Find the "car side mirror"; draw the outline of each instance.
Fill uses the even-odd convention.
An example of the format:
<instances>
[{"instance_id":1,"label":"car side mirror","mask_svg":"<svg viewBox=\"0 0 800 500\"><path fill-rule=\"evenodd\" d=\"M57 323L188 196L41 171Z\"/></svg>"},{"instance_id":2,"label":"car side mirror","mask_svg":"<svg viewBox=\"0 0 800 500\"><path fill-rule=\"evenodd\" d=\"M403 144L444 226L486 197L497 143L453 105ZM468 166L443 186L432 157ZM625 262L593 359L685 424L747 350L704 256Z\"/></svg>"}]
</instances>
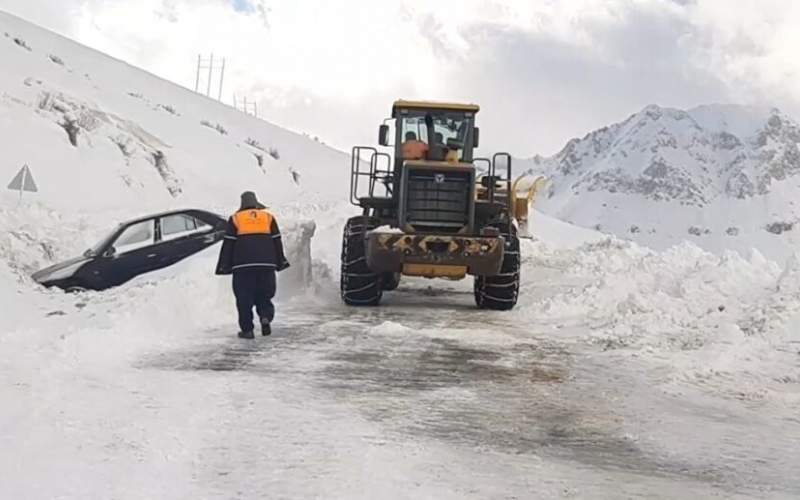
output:
<instances>
[{"instance_id":1,"label":"car side mirror","mask_svg":"<svg viewBox=\"0 0 800 500\"><path fill-rule=\"evenodd\" d=\"M115 247L111 246L101 255L105 258L109 258L113 257L116 253L116 251Z\"/></svg>"},{"instance_id":2,"label":"car side mirror","mask_svg":"<svg viewBox=\"0 0 800 500\"><path fill-rule=\"evenodd\" d=\"M389 144L388 142L389 126L384 124L379 127L379 141L378 141L381 146L388 146Z\"/></svg>"},{"instance_id":3,"label":"car side mirror","mask_svg":"<svg viewBox=\"0 0 800 500\"><path fill-rule=\"evenodd\" d=\"M480 139L480 129L476 126L473 131L473 145L474 149L479 147Z\"/></svg>"}]
</instances>

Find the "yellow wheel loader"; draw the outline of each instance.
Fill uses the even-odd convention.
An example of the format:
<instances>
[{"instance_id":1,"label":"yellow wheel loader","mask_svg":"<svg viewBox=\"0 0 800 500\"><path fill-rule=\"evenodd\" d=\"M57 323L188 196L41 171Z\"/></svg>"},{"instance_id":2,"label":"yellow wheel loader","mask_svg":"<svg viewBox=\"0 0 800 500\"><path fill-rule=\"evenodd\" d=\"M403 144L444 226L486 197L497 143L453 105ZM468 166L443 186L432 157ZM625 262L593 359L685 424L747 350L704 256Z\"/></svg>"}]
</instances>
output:
<instances>
[{"instance_id":1,"label":"yellow wheel loader","mask_svg":"<svg viewBox=\"0 0 800 500\"><path fill-rule=\"evenodd\" d=\"M520 253L515 216L516 192L512 184L511 157L508 153L497 153L491 159L474 157L479 144L479 129L475 125L478 105L398 100L394 104L390 115L379 128L379 148L359 145L352 150L350 200L362 213L348 220L343 235L341 270L341 297L347 305L379 305L383 292L397 288L402 275L456 280L474 276L474 296L478 308L511 310L517 302L520 279Z\"/></svg>"}]
</instances>

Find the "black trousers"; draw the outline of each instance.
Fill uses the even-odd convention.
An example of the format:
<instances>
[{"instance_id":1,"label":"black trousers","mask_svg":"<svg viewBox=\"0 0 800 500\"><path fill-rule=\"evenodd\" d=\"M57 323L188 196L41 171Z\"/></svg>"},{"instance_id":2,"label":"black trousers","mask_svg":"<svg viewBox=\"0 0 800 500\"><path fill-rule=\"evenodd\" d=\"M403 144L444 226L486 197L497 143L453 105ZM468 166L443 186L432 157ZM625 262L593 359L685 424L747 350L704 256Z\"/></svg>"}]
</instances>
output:
<instances>
[{"instance_id":1,"label":"black trousers","mask_svg":"<svg viewBox=\"0 0 800 500\"><path fill-rule=\"evenodd\" d=\"M275 312L272 300L276 291L276 273L274 269L253 267L233 271L233 290L235 295L240 329L244 332L254 330L252 308L255 307L260 319L272 322Z\"/></svg>"}]
</instances>

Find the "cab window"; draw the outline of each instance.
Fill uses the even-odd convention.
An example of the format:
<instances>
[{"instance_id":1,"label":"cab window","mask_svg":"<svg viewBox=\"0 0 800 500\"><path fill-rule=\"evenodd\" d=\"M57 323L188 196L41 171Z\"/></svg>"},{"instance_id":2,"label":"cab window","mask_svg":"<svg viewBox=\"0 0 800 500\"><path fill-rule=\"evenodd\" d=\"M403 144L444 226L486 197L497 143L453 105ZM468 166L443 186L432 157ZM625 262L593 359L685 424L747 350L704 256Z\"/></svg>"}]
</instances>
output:
<instances>
[{"instance_id":1,"label":"cab window","mask_svg":"<svg viewBox=\"0 0 800 500\"><path fill-rule=\"evenodd\" d=\"M413 138L426 144L429 148L428 159L442 160L450 156L463 162L465 158L471 158L472 146L467 142L471 140L471 131L473 127L473 119L471 115L465 113L444 111L442 112L429 112L403 115L399 120L401 128L401 139L405 144L413 134Z\"/></svg>"},{"instance_id":2,"label":"cab window","mask_svg":"<svg viewBox=\"0 0 800 500\"><path fill-rule=\"evenodd\" d=\"M414 117L404 117L402 120L402 132L401 137L403 142L406 142L406 138L410 136L409 133L413 134L416 140L426 143L428 143L428 131L425 122L424 117L420 116Z\"/></svg>"}]
</instances>

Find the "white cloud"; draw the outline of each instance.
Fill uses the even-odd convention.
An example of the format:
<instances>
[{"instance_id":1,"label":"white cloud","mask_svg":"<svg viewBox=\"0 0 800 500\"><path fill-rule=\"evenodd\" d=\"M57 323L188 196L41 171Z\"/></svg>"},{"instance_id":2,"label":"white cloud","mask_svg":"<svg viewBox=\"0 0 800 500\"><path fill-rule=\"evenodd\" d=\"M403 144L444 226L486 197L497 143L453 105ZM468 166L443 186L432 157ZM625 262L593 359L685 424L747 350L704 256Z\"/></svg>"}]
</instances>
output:
<instances>
[{"instance_id":1,"label":"white cloud","mask_svg":"<svg viewBox=\"0 0 800 500\"><path fill-rule=\"evenodd\" d=\"M800 44L796 28L800 23L800 6L792 0L539 0L382 1L250 0L251 9L235 9L233 0L0 0L0 8L23 16L190 88L194 86L196 54L214 52L227 58L225 101L230 101L233 92L259 99L261 114L272 121L319 136L344 149L355 142L373 142L376 126L389 110L391 100L398 97L478 100L483 108L484 144L509 149L516 154L551 153L571 137L621 118L651 102L686 107L710 100L773 104L797 112L800 101L800 59L793 53Z\"/></svg>"}]
</instances>

